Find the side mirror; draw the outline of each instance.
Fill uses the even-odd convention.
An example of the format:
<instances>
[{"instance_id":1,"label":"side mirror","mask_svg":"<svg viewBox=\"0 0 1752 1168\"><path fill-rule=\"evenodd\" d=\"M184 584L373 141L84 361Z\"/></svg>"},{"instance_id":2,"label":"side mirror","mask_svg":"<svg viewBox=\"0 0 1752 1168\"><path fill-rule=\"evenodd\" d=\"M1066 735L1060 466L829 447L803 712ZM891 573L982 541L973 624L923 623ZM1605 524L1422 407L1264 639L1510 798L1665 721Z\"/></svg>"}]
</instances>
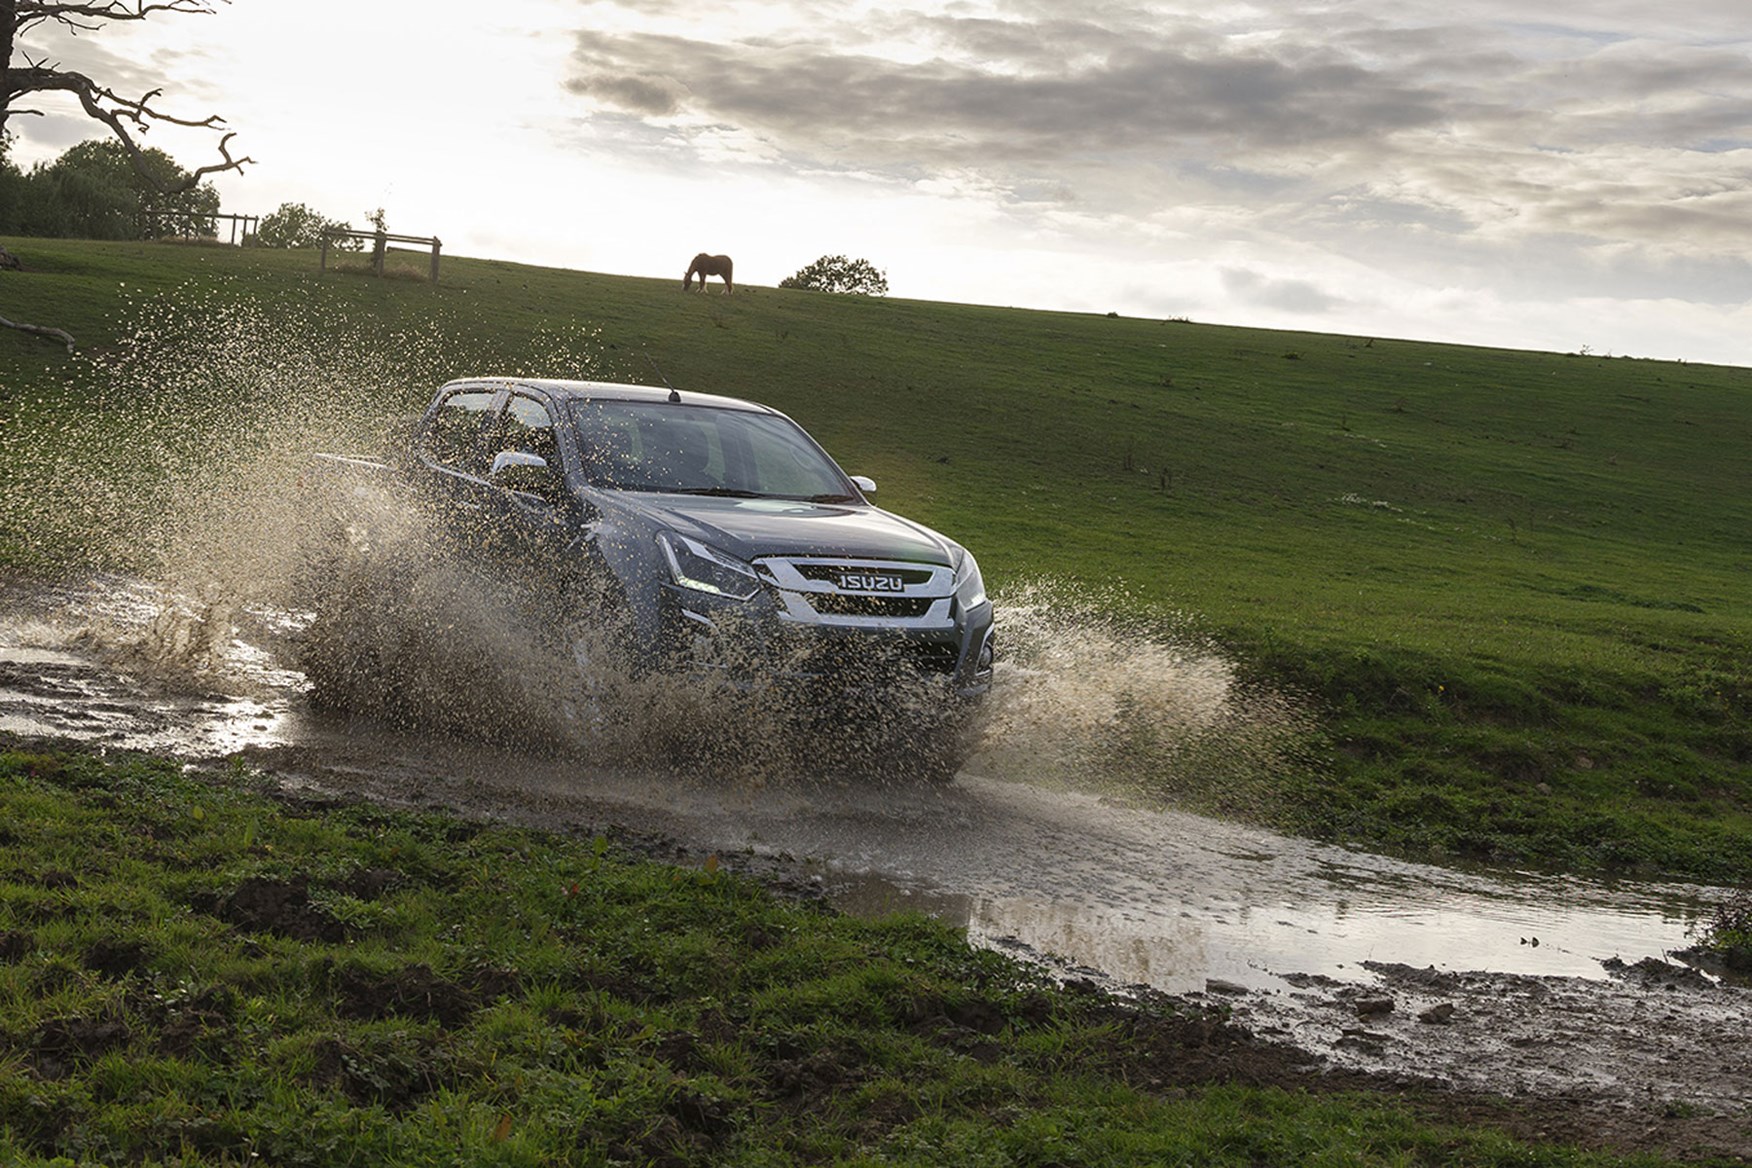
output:
<instances>
[{"instance_id":1,"label":"side mirror","mask_svg":"<svg viewBox=\"0 0 1752 1168\"><path fill-rule=\"evenodd\" d=\"M876 492L877 486L874 480L867 476L859 475L851 475L850 480L862 493L871 494Z\"/></svg>"},{"instance_id":2,"label":"side mirror","mask_svg":"<svg viewBox=\"0 0 1752 1168\"><path fill-rule=\"evenodd\" d=\"M545 498L554 494L556 485L553 473L545 459L538 455L523 451L509 450L497 453L493 458L488 477L494 484L513 491L538 495Z\"/></svg>"},{"instance_id":3,"label":"side mirror","mask_svg":"<svg viewBox=\"0 0 1752 1168\"><path fill-rule=\"evenodd\" d=\"M496 479L509 467L522 467L534 470L548 470L548 463L543 457L529 452L513 450L506 450L495 454L488 476Z\"/></svg>"}]
</instances>

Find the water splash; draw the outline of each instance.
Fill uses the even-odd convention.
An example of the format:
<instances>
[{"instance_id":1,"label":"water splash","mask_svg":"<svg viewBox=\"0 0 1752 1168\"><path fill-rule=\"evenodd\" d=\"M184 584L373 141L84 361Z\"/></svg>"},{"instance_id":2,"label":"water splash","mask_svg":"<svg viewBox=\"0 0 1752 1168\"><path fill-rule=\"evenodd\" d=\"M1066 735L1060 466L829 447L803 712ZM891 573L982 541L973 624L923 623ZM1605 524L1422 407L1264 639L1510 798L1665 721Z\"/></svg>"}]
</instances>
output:
<instances>
[{"instance_id":1,"label":"water splash","mask_svg":"<svg viewBox=\"0 0 1752 1168\"><path fill-rule=\"evenodd\" d=\"M656 756L758 785L802 773L882 771L911 731L938 718L948 695L930 682L891 687L861 708L819 709L813 690L734 687L719 672L657 677L618 667L590 622L568 624L455 556L381 483L356 495L358 530L340 529L309 481L312 451L383 454L440 381L481 370L455 368L453 331L439 319L396 331L301 304L264 304L230 281L131 304L135 324L115 351L78 360L62 397L28 406L0 444L10 482L0 502L0 534L45 559L150 582L152 616L143 622L91 614L86 636L122 665L172 688L262 691L296 668L309 676L314 700L406 726L647 764ZM1240 681L1233 666L1173 617L1136 618L1134 600L1034 582L1006 590L998 599L1003 656L995 689L976 723L952 731L971 740L985 770L1220 806L1258 797L1262 782L1289 757L1306 726L1288 701ZM600 354L594 329L579 326L538 336L517 374L598 376Z\"/></svg>"},{"instance_id":2,"label":"water splash","mask_svg":"<svg viewBox=\"0 0 1752 1168\"><path fill-rule=\"evenodd\" d=\"M1268 687L1244 680L1237 668L1184 614L1153 612L1120 589L1092 590L1035 579L999 594L998 614L1004 651L993 699L983 728L981 769L990 773L1090 787L1120 796L1175 800L1208 810L1259 813L1273 798L1273 779L1297 761L1313 730L1312 720L1294 701Z\"/></svg>"}]
</instances>

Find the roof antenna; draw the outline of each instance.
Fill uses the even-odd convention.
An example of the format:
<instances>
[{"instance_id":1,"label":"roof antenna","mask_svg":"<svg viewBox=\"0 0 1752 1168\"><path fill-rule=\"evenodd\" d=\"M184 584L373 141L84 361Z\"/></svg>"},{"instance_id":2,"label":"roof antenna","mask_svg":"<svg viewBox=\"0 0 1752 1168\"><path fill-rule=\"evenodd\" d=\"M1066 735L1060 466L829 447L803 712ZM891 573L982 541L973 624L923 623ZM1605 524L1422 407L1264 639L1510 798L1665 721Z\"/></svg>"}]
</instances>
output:
<instances>
[{"instance_id":1,"label":"roof antenna","mask_svg":"<svg viewBox=\"0 0 1752 1168\"><path fill-rule=\"evenodd\" d=\"M668 403L681 403L680 393L668 382L652 357L646 351L644 354L659 378L670 391L668 398Z\"/></svg>"}]
</instances>

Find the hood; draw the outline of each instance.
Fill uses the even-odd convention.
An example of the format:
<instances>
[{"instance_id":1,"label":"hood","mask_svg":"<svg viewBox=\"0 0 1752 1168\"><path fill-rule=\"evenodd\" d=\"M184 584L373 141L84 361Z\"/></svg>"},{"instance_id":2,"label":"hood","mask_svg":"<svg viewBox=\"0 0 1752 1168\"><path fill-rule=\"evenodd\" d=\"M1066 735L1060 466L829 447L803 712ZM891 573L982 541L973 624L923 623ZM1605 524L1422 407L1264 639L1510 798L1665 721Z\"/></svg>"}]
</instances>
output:
<instances>
[{"instance_id":1,"label":"hood","mask_svg":"<svg viewBox=\"0 0 1752 1168\"><path fill-rule=\"evenodd\" d=\"M739 499L650 494L621 494L619 500L654 523L709 544L745 561L771 555L827 555L944 565L951 565L950 541L928 528L869 505L828 505L780 499Z\"/></svg>"}]
</instances>

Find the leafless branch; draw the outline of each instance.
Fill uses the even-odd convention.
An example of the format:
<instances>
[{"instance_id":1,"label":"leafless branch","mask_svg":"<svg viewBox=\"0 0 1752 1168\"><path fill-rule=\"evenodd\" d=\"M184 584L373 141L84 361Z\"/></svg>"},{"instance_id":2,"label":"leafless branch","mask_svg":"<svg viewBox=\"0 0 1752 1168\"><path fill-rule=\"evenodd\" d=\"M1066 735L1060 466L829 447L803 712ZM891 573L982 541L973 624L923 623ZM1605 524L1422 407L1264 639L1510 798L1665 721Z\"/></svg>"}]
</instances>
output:
<instances>
[{"instance_id":1,"label":"leafless branch","mask_svg":"<svg viewBox=\"0 0 1752 1168\"><path fill-rule=\"evenodd\" d=\"M11 112L41 113L35 110L12 111L13 102L24 95L52 91L68 92L76 96L88 116L108 127L124 147L136 171L164 195L190 190L209 174L241 170L254 159L233 157L228 146L232 135L226 132L218 148L223 161L199 168L184 181L169 186L147 166L145 154L133 135L147 131L154 122L224 131L223 119L216 115L197 120L175 116L152 105L163 91L155 89L136 99L126 98L80 73L63 69L23 50L16 42L28 29L45 22L57 23L75 32L95 30L112 21L141 21L162 13L193 15L214 14L216 3L227 3L231 0L0 0L0 130ZM11 67L13 50L21 50L23 67Z\"/></svg>"},{"instance_id":2,"label":"leafless branch","mask_svg":"<svg viewBox=\"0 0 1752 1168\"><path fill-rule=\"evenodd\" d=\"M65 344L68 353L75 352L75 340L70 334L60 329L13 321L4 317L0 317L0 326L60 341Z\"/></svg>"},{"instance_id":3,"label":"leafless branch","mask_svg":"<svg viewBox=\"0 0 1752 1168\"><path fill-rule=\"evenodd\" d=\"M174 194L192 189L208 174L237 170L254 161L251 157L233 158L228 145L235 133L227 132L217 147L224 161L198 168L177 184L167 185L147 167L145 156L129 128L131 122L136 133L145 131L153 121L195 128L223 129L224 121L218 114L198 120L177 117L155 108L150 103L163 92L156 89L137 99L124 98L82 74L33 63L25 68L7 71L7 87L14 96L32 92L63 91L77 97L88 116L108 126L126 150L136 170L163 194Z\"/></svg>"},{"instance_id":4,"label":"leafless branch","mask_svg":"<svg viewBox=\"0 0 1752 1168\"><path fill-rule=\"evenodd\" d=\"M215 10L208 0L132 0L20 0L17 6L17 28L20 33L41 22L52 21L63 24L75 31L95 31L106 21L140 21L160 12L192 14L212 14Z\"/></svg>"}]
</instances>

